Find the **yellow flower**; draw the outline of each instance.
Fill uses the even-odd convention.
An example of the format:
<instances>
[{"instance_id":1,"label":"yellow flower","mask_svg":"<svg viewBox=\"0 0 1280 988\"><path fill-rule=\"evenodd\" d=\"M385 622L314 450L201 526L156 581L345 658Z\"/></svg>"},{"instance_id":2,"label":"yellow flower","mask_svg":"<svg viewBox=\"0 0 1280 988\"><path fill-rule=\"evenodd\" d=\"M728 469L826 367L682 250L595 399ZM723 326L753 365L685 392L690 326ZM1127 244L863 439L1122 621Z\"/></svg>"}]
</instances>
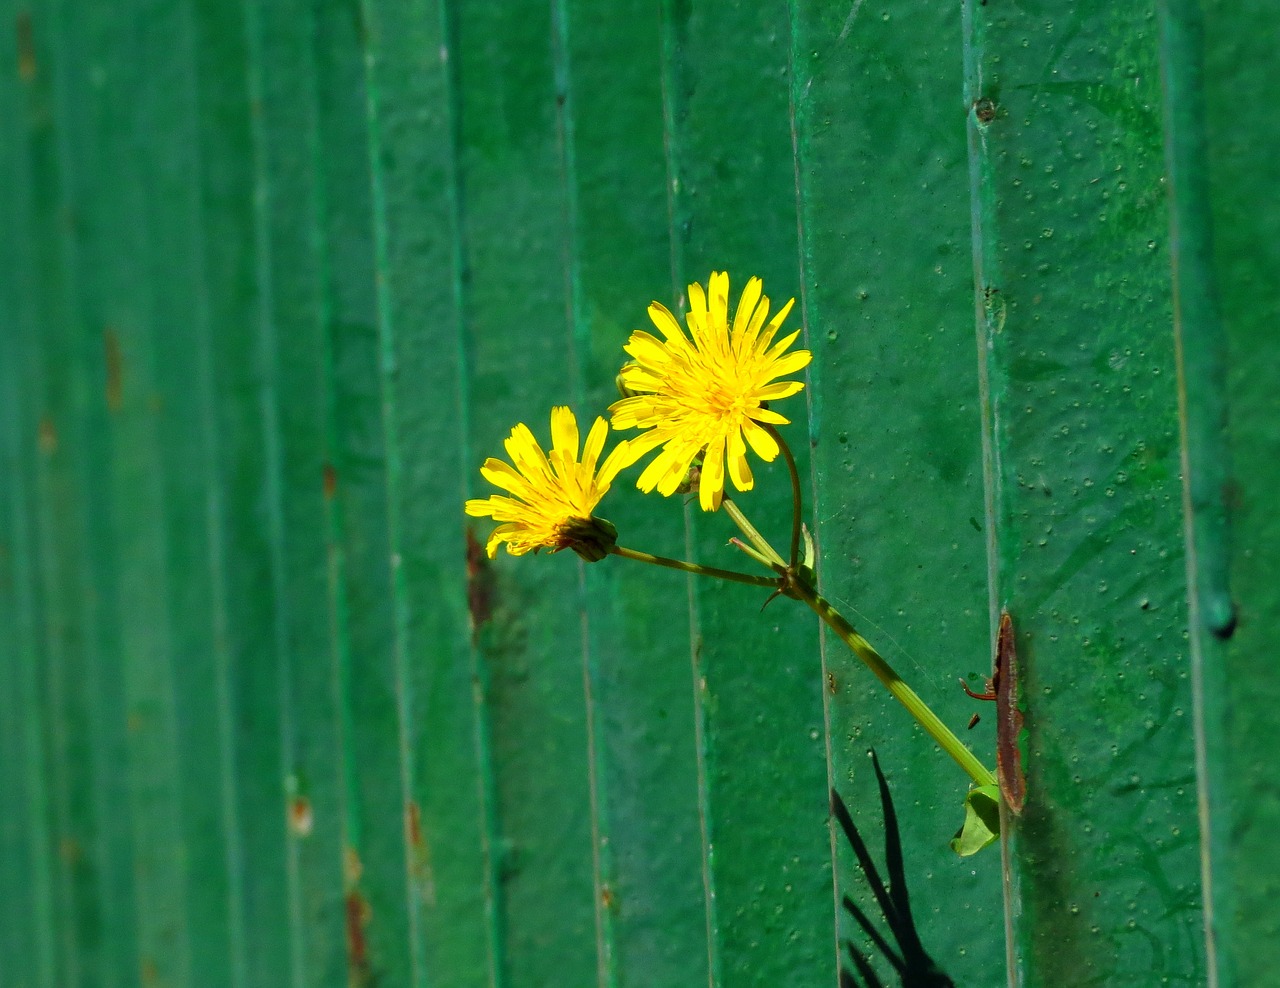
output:
<instances>
[{"instance_id":1,"label":"yellow flower","mask_svg":"<svg viewBox=\"0 0 1280 988\"><path fill-rule=\"evenodd\" d=\"M480 470L486 480L511 494L466 501L465 512L472 517L491 517L501 524L490 536L485 550L492 559L504 541L510 554L519 555L546 548L554 552L569 548L591 562L604 557L616 542L616 531L610 523L591 514L620 469L633 462L627 441L619 444L596 470L609 427L603 418L596 418L579 458L579 430L575 415L569 407L557 406L551 412L552 450L546 454L528 427L517 423L504 445L512 463L493 458L487 459Z\"/></svg>"},{"instance_id":2,"label":"yellow flower","mask_svg":"<svg viewBox=\"0 0 1280 988\"><path fill-rule=\"evenodd\" d=\"M610 406L614 429L638 428L651 430L629 441L633 461L660 446L664 447L640 475L636 485L646 493L655 489L667 497L679 490L699 453L706 451L698 483L702 510L717 510L723 497L726 470L739 492L752 489L754 480L745 452L748 446L766 463L779 455L778 443L760 424L783 425L789 421L765 405L801 391L803 382L775 380L806 367L812 356L806 349L786 353L799 331L773 342L795 299L790 300L767 322L770 300L761 294L761 279L750 278L738 302L732 325L728 313L728 274L713 272L709 278L709 299L700 284L689 285L688 337L669 310L655 300L648 309L650 318L665 338L665 342L644 331L634 331L625 349L634 359L620 373L620 385L628 396Z\"/></svg>"}]
</instances>

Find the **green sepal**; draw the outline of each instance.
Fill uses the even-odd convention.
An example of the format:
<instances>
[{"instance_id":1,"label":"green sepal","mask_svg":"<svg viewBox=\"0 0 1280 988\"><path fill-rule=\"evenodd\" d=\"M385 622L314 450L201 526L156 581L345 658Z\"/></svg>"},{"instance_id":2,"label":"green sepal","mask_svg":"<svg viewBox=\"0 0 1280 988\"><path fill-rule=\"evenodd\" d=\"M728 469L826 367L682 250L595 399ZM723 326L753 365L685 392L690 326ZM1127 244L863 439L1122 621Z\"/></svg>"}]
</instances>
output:
<instances>
[{"instance_id":1,"label":"green sepal","mask_svg":"<svg viewBox=\"0 0 1280 988\"><path fill-rule=\"evenodd\" d=\"M593 516L587 519L572 518L561 524L556 531L562 543L553 551L558 551L563 548L569 548L585 561L590 562L600 561L610 554L617 543L617 529L612 523L605 519Z\"/></svg>"},{"instance_id":2,"label":"green sepal","mask_svg":"<svg viewBox=\"0 0 1280 988\"><path fill-rule=\"evenodd\" d=\"M962 857L969 857L998 840L1000 831L1000 816L999 812L1000 796L998 785L989 785L970 788L965 800L965 819L962 827L950 842L951 849Z\"/></svg>"}]
</instances>

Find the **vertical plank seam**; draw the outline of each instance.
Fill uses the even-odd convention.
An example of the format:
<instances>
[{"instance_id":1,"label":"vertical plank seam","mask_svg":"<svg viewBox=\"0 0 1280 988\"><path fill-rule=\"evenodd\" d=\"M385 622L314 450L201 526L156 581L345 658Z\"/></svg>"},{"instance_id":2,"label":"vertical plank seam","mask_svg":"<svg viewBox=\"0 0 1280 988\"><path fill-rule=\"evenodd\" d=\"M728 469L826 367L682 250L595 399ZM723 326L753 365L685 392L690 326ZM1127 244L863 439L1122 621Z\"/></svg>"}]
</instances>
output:
<instances>
[{"instance_id":1,"label":"vertical plank seam","mask_svg":"<svg viewBox=\"0 0 1280 988\"><path fill-rule=\"evenodd\" d=\"M701 845L702 873L709 988L721 988L721 959L718 941L715 878L713 868L713 832L708 782L708 749L705 692L702 686L700 617L694 576L688 575L685 581L688 613L696 769L697 803ZM679 147L680 122L677 118L677 108L684 100L678 64L683 51L674 26L673 0L663 0L660 17L662 52L661 85L663 117L664 154L667 168L667 197L672 299L678 312L683 295L681 287L685 264L683 245L680 197L681 167ZM694 557L694 536L690 507L685 505L683 512L686 559Z\"/></svg>"},{"instance_id":2,"label":"vertical plank seam","mask_svg":"<svg viewBox=\"0 0 1280 988\"><path fill-rule=\"evenodd\" d=\"M808 80L801 91L799 78L801 42L800 14L795 0L788 0L789 41L788 64L788 108L793 168L797 234L797 256L802 337L805 347L812 352L811 313L809 285L809 225L807 221L808 202L800 134L808 125L802 106L809 92ZM841 966L840 934L841 898L836 823L829 816L827 828L830 848L832 906L832 960L835 976L839 977ZM812 361L805 370L806 388L804 394L807 430L811 452L818 438L821 421L820 399L817 391L821 378L820 362ZM819 588L823 588L825 568L821 563L822 538L820 528L818 458L810 453L808 477L810 510L809 524L817 559ZM832 726L833 714L831 693L824 687L821 691L823 715L823 736L828 792L834 791L836 782L835 757ZM815 617L821 679L826 684L830 666L830 638L822 621ZM847 19L841 38L846 37L862 1L858 0Z\"/></svg>"},{"instance_id":3,"label":"vertical plank seam","mask_svg":"<svg viewBox=\"0 0 1280 988\"><path fill-rule=\"evenodd\" d=\"M140 715L139 687L144 698L150 689L163 694L162 729L169 753L165 766L168 828L176 841L182 842L181 800L182 784L177 756L176 700L170 656L173 644L169 533L162 514L165 492L156 416L142 418L152 491L157 509L153 524L156 545L151 554L160 571L154 585L155 616L162 625L157 634L161 641L131 662L127 655L124 664L126 708L129 716ZM139 932L137 961L141 972L157 962L148 950L157 953L161 938L169 942L177 957L173 964L178 986L191 985L191 929L184 898L190 885L189 872L181 858L182 846L172 849L171 878L176 885L173 917L157 918L140 881L134 908ZM148 381L154 381L157 362L155 326L159 301L147 278L151 271L150 262L140 272L139 282L145 287L140 323L141 350ZM155 779L145 779L134 770L129 781L130 805L135 856L147 854L144 839L151 835L140 827L139 818L156 816L152 806L138 798L138 790ZM144 210L140 218L140 237L149 249L154 239L158 202L143 196ZM152 21L143 19L136 39L138 61L149 62L157 28ZM154 127L155 85L142 87L143 109L138 123ZM151 937L156 921L176 925L176 936ZM155 685L148 682L138 667L153 662L150 673L161 681ZM141 180L144 186L155 165L146 159ZM117 608L133 607L123 594L116 598ZM147 870L146 858L134 863L140 874ZM132 642L126 642L125 648L132 652Z\"/></svg>"},{"instance_id":4,"label":"vertical plank seam","mask_svg":"<svg viewBox=\"0 0 1280 988\"><path fill-rule=\"evenodd\" d=\"M187 15L185 55L190 88L194 172L191 241L197 259L193 267L196 381L201 429L206 437L206 536L208 544L213 631L212 650L216 694L214 698L219 734L220 806L224 841L224 864L227 870L227 903L229 962L233 986L247 986L244 916L244 854L240 836L240 809L233 781L236 773L234 702L231 695L226 587L227 573L224 541L226 537L225 496L220 466L221 436L217 421L217 383L208 287L207 230L203 189L207 177L206 150L202 139L203 89L197 54L201 42L195 7L201 0L190 0L182 6ZM186 785L201 784L196 780L187 780Z\"/></svg>"},{"instance_id":5,"label":"vertical plank seam","mask_svg":"<svg viewBox=\"0 0 1280 988\"><path fill-rule=\"evenodd\" d=\"M377 58L375 51L379 38L371 0L360 0L360 15L365 23L364 77L369 163L379 349L380 413L386 469L385 497L386 501L388 570L392 605L392 652L395 670L399 777L406 916L408 924L411 984L424 987L422 921L413 873L413 853L409 830L409 801L416 772L408 725L412 716L413 702L405 646L407 607L401 552L401 521L399 508L402 474L397 413L395 332L391 291L388 281L389 237L385 183L383 172Z\"/></svg>"},{"instance_id":6,"label":"vertical plank seam","mask_svg":"<svg viewBox=\"0 0 1280 988\"><path fill-rule=\"evenodd\" d=\"M451 0L439 0L437 8L442 42L441 57L445 81L450 177L447 191L452 251L452 285L454 302L458 401L462 463L474 462L471 413L471 386L472 364L468 342L467 293L467 234L461 153L461 97L455 58L450 54L458 49L456 27ZM473 686L473 746L479 769L475 782L481 817L479 823L484 871L488 974L489 988L501 988L505 983L505 932L500 904L498 805L488 702L489 680L487 663L472 634L466 642ZM460 501L474 493L470 471L464 469L460 476ZM466 584L466 557L457 560L457 575Z\"/></svg>"},{"instance_id":7,"label":"vertical plank seam","mask_svg":"<svg viewBox=\"0 0 1280 988\"><path fill-rule=\"evenodd\" d=\"M47 863L51 871L51 931L61 958L61 977L73 983L81 977L75 918L75 890L65 844L71 833L68 726L65 721L65 643L62 632L61 568L57 559L58 523L52 516L53 490L51 457L69 455L70 423L54 409L46 367L42 363L42 343L59 338L66 327L46 324L53 318L51 297L71 293L63 249L57 249L60 285L48 284L39 268L32 272L33 297L45 300L32 319L36 335L29 342L27 389L37 406L33 418L42 428L46 418L62 429L62 450L47 454L39 451L33 461L33 535L35 587L41 596L41 647L31 654L36 661L35 700L43 706L41 741L46 748L45 826L49 828ZM32 44L39 69L29 84L28 98L33 110L42 102L47 121L52 173L46 179L59 196L67 196L65 170L62 160L63 121L58 119L56 85L61 52L40 42L45 26L53 22L52 3L35 11ZM46 253L35 244L53 238L65 241L64 226L51 216L37 220L24 244L38 259ZM29 131L28 153L34 157L36 137Z\"/></svg>"},{"instance_id":8,"label":"vertical plank seam","mask_svg":"<svg viewBox=\"0 0 1280 988\"><path fill-rule=\"evenodd\" d=\"M277 654L277 700L280 712L279 737L281 767L287 772L296 735L294 702L289 685L292 681L292 658L289 647L290 603L286 583L283 461L280 406L279 342L275 321L274 253L270 228L270 211L275 190L269 172L266 149L268 138L264 113L250 113L254 175L255 267L258 280L259 355L263 373L260 385L267 521L270 547L270 583L273 602L274 647ZM289 932L288 958L290 983L296 988L305 985L299 865L296 841L289 839L285 813L278 806L274 809L282 831ZM257 0L244 0L242 8L245 28L247 90L251 105L261 106L266 98L263 73L264 51L263 27Z\"/></svg>"},{"instance_id":9,"label":"vertical plank seam","mask_svg":"<svg viewBox=\"0 0 1280 988\"><path fill-rule=\"evenodd\" d=\"M1003 511L1000 480L1003 472L998 438L1001 410L998 395L992 388L991 361L995 335L1002 330L1003 301L998 296L1001 274L994 230L996 223L993 166L975 108L984 93L983 62L987 54L985 27L981 14L974 9L974 0L962 0L963 94L967 133L976 349L978 377L978 399L982 452L990 652L994 656L997 625L1002 604L1000 588L1000 551ZM1019 913L1018 886L1009 838L1001 839L1002 884L1004 912L1006 980L1010 988L1018 984L1021 977L1016 946L1016 923ZM1001 802L1002 829L1007 835L1012 820Z\"/></svg>"},{"instance_id":10,"label":"vertical plank seam","mask_svg":"<svg viewBox=\"0 0 1280 988\"><path fill-rule=\"evenodd\" d=\"M14 495L14 572L21 575L18 581L18 652L20 708L24 709L22 741L26 750L26 779L28 790L27 834L30 840L30 880L35 962L33 966L39 988L54 988L57 967L54 934L54 893L46 870L52 855L44 822L48 818L46 782L50 774L44 765L42 712L36 682L40 652L36 634L38 598L34 557L38 554L31 518L34 508L20 462L9 482ZM15 459L32 464L31 450L36 432L34 416L23 424L20 393L31 394L32 376L25 373L25 387L20 388L16 379L6 393L14 394L15 428ZM12 243L31 244L29 209L15 202ZM18 260L19 270L29 274L26 286L19 274L17 296L22 298L24 286L29 292L15 319L20 325L33 323L33 317L20 311L32 304L29 261ZM18 174L12 188L31 190L29 168L24 168L19 154L14 154ZM30 340L14 345L15 364L29 361ZM29 152L30 127L21 128L21 150ZM22 338L15 334L3 334L6 339ZM6 80L17 77L15 72L6 75Z\"/></svg>"},{"instance_id":11,"label":"vertical plank seam","mask_svg":"<svg viewBox=\"0 0 1280 988\"><path fill-rule=\"evenodd\" d=\"M1203 87L1203 31L1198 3L1181 0L1162 0L1158 3L1165 159L1168 176L1174 348L1176 366L1183 521L1186 567L1198 821L1200 826L1200 870L1207 985L1233 984L1230 946L1231 910L1217 907L1228 902L1230 877L1223 865L1230 860L1229 814L1222 813L1224 787L1223 716L1224 680L1219 639L1229 638L1235 623L1229 587L1228 525L1223 490L1230 472L1226 442L1226 342L1218 309L1212 250L1212 218L1207 175L1207 137Z\"/></svg>"},{"instance_id":12,"label":"vertical plank seam","mask_svg":"<svg viewBox=\"0 0 1280 988\"><path fill-rule=\"evenodd\" d=\"M569 62L569 20L564 0L550 0L551 44L556 105L556 133L563 197L563 228L562 255L569 350L577 357L569 366L575 403L581 409L585 396L585 360L589 345L588 315L582 303L580 270L577 261L579 226L573 90ZM593 900L597 961L597 983L600 988L609 988L618 982L613 915L606 904L605 887L612 882L613 864L607 832L608 796L601 764L602 754L597 733L597 713L593 682L596 671L592 646L591 617L587 604L587 588L593 579L584 562L578 560L580 628L590 820L591 853L593 877Z\"/></svg>"},{"instance_id":13,"label":"vertical plank seam","mask_svg":"<svg viewBox=\"0 0 1280 988\"><path fill-rule=\"evenodd\" d=\"M349 744L353 733L348 693L350 650L346 595L345 522L339 497L324 498L326 553L327 606L329 621L329 683L333 714L334 780L341 846L336 864L341 877L344 908L351 881L347 855L360 844L361 831L355 771ZM323 131L324 125L321 98L323 65L319 51L321 37L320 22L312 5L310 53L316 66L316 90L317 124L312 146L312 168L316 178L313 225L319 278L318 305L321 349L321 393L324 464L333 469L338 447L334 329L334 266L327 220L330 203ZM350 968L350 943L344 940L342 952Z\"/></svg>"}]
</instances>

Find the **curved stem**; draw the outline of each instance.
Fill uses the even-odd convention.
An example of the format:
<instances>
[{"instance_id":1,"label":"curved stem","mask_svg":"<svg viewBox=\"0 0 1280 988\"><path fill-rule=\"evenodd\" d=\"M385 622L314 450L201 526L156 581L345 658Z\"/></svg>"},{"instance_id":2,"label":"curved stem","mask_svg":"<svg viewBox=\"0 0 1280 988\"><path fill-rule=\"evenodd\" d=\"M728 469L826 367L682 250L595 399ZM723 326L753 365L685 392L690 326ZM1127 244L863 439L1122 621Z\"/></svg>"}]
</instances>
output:
<instances>
[{"instance_id":1,"label":"curved stem","mask_svg":"<svg viewBox=\"0 0 1280 988\"><path fill-rule=\"evenodd\" d=\"M763 429L772 436L782 452L790 475L793 503L792 523L789 558L789 567L795 569L799 562L799 552L802 524L802 495L800 479L794 457L782 436L772 424L762 423Z\"/></svg>"},{"instance_id":2,"label":"curved stem","mask_svg":"<svg viewBox=\"0 0 1280 988\"><path fill-rule=\"evenodd\" d=\"M615 545L609 552L622 557L682 571L760 587L777 588L779 581L775 578L760 576L715 568L672 558L654 555L637 550Z\"/></svg>"},{"instance_id":3,"label":"curved stem","mask_svg":"<svg viewBox=\"0 0 1280 988\"><path fill-rule=\"evenodd\" d=\"M952 757L978 786L996 785L996 778L936 715L877 652L830 603L812 588L801 584L798 588L801 597L848 646L939 745Z\"/></svg>"}]
</instances>

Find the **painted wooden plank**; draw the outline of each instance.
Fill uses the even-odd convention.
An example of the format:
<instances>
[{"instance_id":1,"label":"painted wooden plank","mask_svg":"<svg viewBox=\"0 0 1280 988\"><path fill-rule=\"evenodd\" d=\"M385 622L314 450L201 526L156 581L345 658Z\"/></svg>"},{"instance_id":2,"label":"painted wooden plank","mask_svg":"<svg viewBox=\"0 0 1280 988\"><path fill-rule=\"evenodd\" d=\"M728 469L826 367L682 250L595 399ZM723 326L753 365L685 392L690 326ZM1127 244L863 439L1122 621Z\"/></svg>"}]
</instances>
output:
<instances>
[{"instance_id":1,"label":"painted wooden plank","mask_svg":"<svg viewBox=\"0 0 1280 988\"><path fill-rule=\"evenodd\" d=\"M1280 610L1276 569L1280 540L1272 504L1277 462L1276 316L1280 303L1275 280L1262 273L1275 268L1278 218L1260 189L1280 149L1278 122L1259 101L1239 95L1270 92L1280 80L1270 51L1280 31L1280 16L1271 4L1168 3L1162 28L1173 187L1172 199L1190 207L1181 217L1178 240L1184 245L1176 286L1185 416L1185 501L1190 501L1188 580L1192 600L1190 632L1191 655L1202 666L1198 695L1202 863L1209 931L1210 971L1220 985L1264 984L1280 964L1280 901L1271 848L1280 813L1268 751L1277 723L1278 686L1268 671L1268 632ZM1226 530L1201 532L1207 514Z\"/></svg>"},{"instance_id":2,"label":"painted wooden plank","mask_svg":"<svg viewBox=\"0 0 1280 988\"><path fill-rule=\"evenodd\" d=\"M344 885L348 978L356 984L416 983L417 918L410 910L403 745L404 715L396 654L388 514L387 457L382 390L364 50L368 28L359 9L347 3L326 3L315 9L325 268L324 320L327 335L331 444L332 577L337 588L335 689L339 700L339 763L344 786Z\"/></svg>"},{"instance_id":3,"label":"painted wooden plank","mask_svg":"<svg viewBox=\"0 0 1280 988\"><path fill-rule=\"evenodd\" d=\"M401 704L409 885L408 908L420 924L412 942L418 983L441 986L495 984L499 976L498 865L487 719L471 631L476 615L469 612L468 551L460 505L475 470L468 434L469 409L462 318L462 222L457 167L457 96L448 19L444 5L367 2L362 8L367 30L366 61L384 432L387 448L388 546L391 557L397 687Z\"/></svg>"},{"instance_id":4,"label":"painted wooden plank","mask_svg":"<svg viewBox=\"0 0 1280 988\"><path fill-rule=\"evenodd\" d=\"M70 985L98 981L97 928L100 922L94 869L89 866L97 836L92 797L94 782L87 679L84 545L86 516L83 488L76 480L86 441L78 399L83 391L78 376L75 306L76 280L73 240L75 218L70 183L71 132L77 130L74 114L68 112L68 52L59 35L55 10L41 5L26 13L26 49L30 61L25 146L30 172L26 271L36 285L22 347L29 415L38 420L38 450L31 475L32 575L39 600L35 678L46 777L48 841L59 980Z\"/></svg>"},{"instance_id":5,"label":"painted wooden plank","mask_svg":"<svg viewBox=\"0 0 1280 988\"><path fill-rule=\"evenodd\" d=\"M65 443L71 504L59 513L58 528L71 560L69 594L80 613L82 665L75 676L83 697L83 710L71 713L73 731L83 732L78 758L87 774L83 808L75 812L66 845L74 850L71 867L83 871L79 945L81 978L91 985L131 984L138 972L135 932L134 847L128 807L127 724L119 616L115 606L117 565L108 479L112 474L114 416L122 410L121 352L114 324L119 287L109 276L119 248L120 198L113 195L122 169L133 165L116 124L120 97L116 67L122 33L119 19L76 18L54 3L43 12L57 58L52 63L63 199L76 222L60 230L67 308L61 346L46 338L51 357L65 366L68 393L60 413L69 427Z\"/></svg>"},{"instance_id":6,"label":"painted wooden plank","mask_svg":"<svg viewBox=\"0 0 1280 988\"><path fill-rule=\"evenodd\" d=\"M700 785L702 771L691 647L690 578L619 559L587 567L589 714L594 742L599 883L596 906L611 984L682 985L707 983L710 967ZM593 417L619 398L615 381L630 332L647 324L647 302L668 296L671 266L661 53L662 23L651 4L613 4L606 16L588 3L558 5L557 67L565 177L571 204L571 238L565 252L584 410ZM683 515L675 505L634 490L635 469L620 477L600 511L617 525L622 545L679 558L687 554Z\"/></svg>"},{"instance_id":7,"label":"painted wooden plank","mask_svg":"<svg viewBox=\"0 0 1280 988\"><path fill-rule=\"evenodd\" d=\"M567 220L557 120L550 9L459 2L451 18L459 93L459 171L463 193L466 342L469 365L471 471L487 456L502 455L502 442L517 422L523 422L548 443L550 406L575 402L580 385L562 256ZM583 634L591 619L583 613L582 574L572 557L543 556L514 559L504 554L491 564L481 561L483 579L492 580L491 618L478 633L490 713L496 816L503 849L499 895L502 961L500 981L513 987L551 982L599 983L592 807L584 705ZM476 473L468 472L469 495L492 492Z\"/></svg>"},{"instance_id":8,"label":"painted wooden plank","mask_svg":"<svg viewBox=\"0 0 1280 988\"><path fill-rule=\"evenodd\" d=\"M328 347L323 319L323 246L319 232L320 196L314 15L310 4L253 3L246 6L251 94L261 111L255 116L256 174L260 252L258 275L263 293L260 327L264 382L263 439L269 474L265 480L275 614L273 636L281 661L277 688L262 684L263 692L280 704L282 773L274 793L275 811L264 795L263 818L287 821L286 864L291 984L321 986L345 980L347 970L346 909L343 887L342 777L339 768L338 721L333 687L335 589L330 578L332 468L329 428Z\"/></svg>"},{"instance_id":9,"label":"painted wooden plank","mask_svg":"<svg viewBox=\"0 0 1280 988\"><path fill-rule=\"evenodd\" d=\"M802 210L803 304L813 351L811 407L820 581L826 594L945 721L994 768L993 711L971 735L963 730L975 705L956 686L957 677L991 672L977 369L974 353L959 10L925 4L914 7L795 8L793 90ZM1004 964L999 850L960 862L946 844L961 820L968 778L910 719L838 639L825 642L834 787L842 793L859 828L878 846L884 827L866 749L875 746L897 802L913 912L924 948L957 983L994 983ZM839 892L880 916L843 838L838 838ZM869 942L845 914L842 933L877 958Z\"/></svg>"},{"instance_id":10,"label":"painted wooden plank","mask_svg":"<svg viewBox=\"0 0 1280 988\"><path fill-rule=\"evenodd\" d=\"M101 289L100 355L103 399L109 402L110 455L101 481L104 491L97 507L107 528L102 537L112 546L109 560L99 558L95 565L112 567L97 588L105 610L128 618L119 622L118 669L121 708L111 729L123 733L124 756L110 767L122 801L112 811L127 833L115 838L130 849L129 875L118 891L130 902L115 921L134 925L136 941L117 945L129 974L164 984L185 984L188 973L186 887L180 832L179 775L170 660L169 579L161 509L163 494L156 423L159 391L154 371L147 215L148 195L156 189L145 180L153 171L136 149L151 136L148 91L142 82L146 60L140 56L143 20L135 10L89 20L96 57L89 61L90 83L100 85L101 182L109 183L110 195L85 206L89 243L95 253L84 283ZM102 658L110 663L106 638Z\"/></svg>"},{"instance_id":11,"label":"painted wooden plank","mask_svg":"<svg viewBox=\"0 0 1280 988\"><path fill-rule=\"evenodd\" d=\"M7 982L53 988L61 973L58 951L58 914L55 907L53 855L49 834L49 772L44 742L46 711L40 702L39 683L42 658L33 500L39 435L32 391L31 343L37 329L33 252L6 247L3 283L12 318L10 331L3 334L3 396L6 484L10 511L5 519L6 547L14 579L12 598L14 621L5 652L6 670L14 686L6 703L12 719L5 727L13 760L5 765L13 807L14 841L6 866L11 871L15 893L3 904L6 937L13 949L7 950L2 969ZM5 4L6 21L14 25L16 44L0 53L5 119L13 122L14 137L0 151L5 180L0 200L12 246L26 243L33 234L34 201L29 112L37 71L33 22L29 11Z\"/></svg>"},{"instance_id":12,"label":"painted wooden plank","mask_svg":"<svg viewBox=\"0 0 1280 988\"><path fill-rule=\"evenodd\" d=\"M822 667L815 621L799 607L777 600L765 614L756 614L768 593L705 581L696 587L698 687L705 720L708 881L712 889L712 984L808 985L834 978L834 906L826 813L828 785ZM799 291L795 181L789 118L789 25L786 6L742 6L714 11L673 3L664 8L666 39L667 140L671 149L675 308L684 309L686 284L706 281L711 270L729 270L733 297L753 274L764 278L765 291L779 306ZM785 547L791 520L790 487L781 458L770 467L758 465L756 490L739 498L745 512L766 534ZM693 511L698 560L748 568L724 544L735 531L723 515L705 517ZM789 440L804 475L809 471L806 415L802 400L787 407Z\"/></svg>"},{"instance_id":13,"label":"painted wooden plank","mask_svg":"<svg viewBox=\"0 0 1280 988\"><path fill-rule=\"evenodd\" d=\"M231 984L284 984L291 978L279 704L280 653L277 646L275 605L271 595L273 534L267 503L272 466L268 461L264 410L273 400L267 376L269 353L259 334L263 318L262 241L258 210L262 192L255 173L254 94L249 91L248 40L244 5L196 2L192 6L194 88L198 123L198 237L200 312L196 335L203 389L199 414L208 436L206 485L215 687L214 697L220 729L218 761L225 778L222 816L227 851Z\"/></svg>"},{"instance_id":14,"label":"painted wooden plank","mask_svg":"<svg viewBox=\"0 0 1280 988\"><path fill-rule=\"evenodd\" d=\"M981 346L987 357L998 593L1016 619L1026 710L1027 803L1014 835L1020 912L1015 921L1018 975L1030 984L1128 983L1133 980L1201 980L1204 960L1187 656L1183 635L1186 619L1179 511L1178 427L1170 298L1170 231L1165 196L1159 65L1152 4L1124 9L1084 3L1050 22L1030 11L971 7L966 44Z\"/></svg>"}]
</instances>

